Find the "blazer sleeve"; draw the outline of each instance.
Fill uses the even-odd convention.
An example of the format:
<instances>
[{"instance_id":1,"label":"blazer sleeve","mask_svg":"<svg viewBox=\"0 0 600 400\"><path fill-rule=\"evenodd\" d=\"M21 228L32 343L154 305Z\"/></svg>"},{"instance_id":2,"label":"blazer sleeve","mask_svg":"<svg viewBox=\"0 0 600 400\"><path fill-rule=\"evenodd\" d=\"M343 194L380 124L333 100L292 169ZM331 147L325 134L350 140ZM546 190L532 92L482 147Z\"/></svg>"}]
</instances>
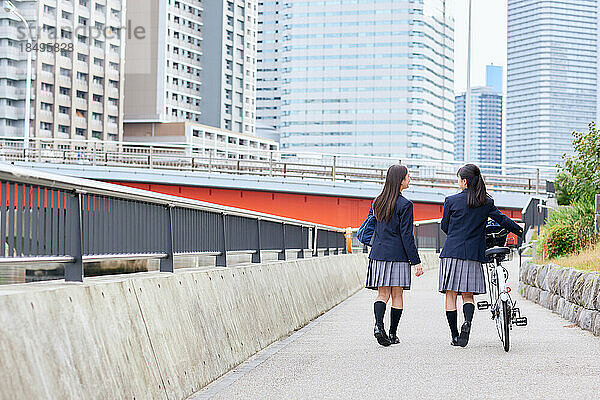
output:
<instances>
[{"instance_id":1,"label":"blazer sleeve","mask_svg":"<svg viewBox=\"0 0 600 400\"><path fill-rule=\"evenodd\" d=\"M449 223L450 219L450 209L448 199L447 197L444 202L443 209L443 214L440 226L442 231L446 234L448 234Z\"/></svg>"},{"instance_id":2,"label":"blazer sleeve","mask_svg":"<svg viewBox=\"0 0 600 400\"><path fill-rule=\"evenodd\" d=\"M523 235L523 229L511 219L501 212L498 209L495 205L493 199L490 199L490 210L488 216L499 224L504 228L520 237Z\"/></svg>"},{"instance_id":3,"label":"blazer sleeve","mask_svg":"<svg viewBox=\"0 0 600 400\"><path fill-rule=\"evenodd\" d=\"M415 244L413 229L414 224L413 207L412 202L409 202L401 211L399 215L399 221L400 233L402 241L411 265L416 265L421 263L417 248Z\"/></svg>"}]
</instances>

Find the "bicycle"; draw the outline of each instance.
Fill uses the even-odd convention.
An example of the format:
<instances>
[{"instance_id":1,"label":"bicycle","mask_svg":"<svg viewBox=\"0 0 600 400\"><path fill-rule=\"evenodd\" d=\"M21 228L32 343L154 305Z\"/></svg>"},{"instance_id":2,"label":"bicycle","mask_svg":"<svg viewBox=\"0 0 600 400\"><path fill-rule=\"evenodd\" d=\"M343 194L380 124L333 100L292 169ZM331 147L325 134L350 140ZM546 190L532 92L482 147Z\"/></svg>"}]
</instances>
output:
<instances>
[{"instance_id":1,"label":"bicycle","mask_svg":"<svg viewBox=\"0 0 600 400\"><path fill-rule=\"evenodd\" d=\"M508 232L495 223L488 223L486 230L486 256L490 262L484 264L487 277L490 301L481 301L477 303L478 310L483 310L490 309L491 313L491 318L495 321L499 337L503 345L504 350L508 352L510 348L510 334L513 324L517 326L526 326L528 322L527 317L521 316L520 309L516 307L516 302L512 300L510 295L511 289L507 284L508 278L508 271L501 263L511 259L512 253L510 249L505 245Z\"/></svg>"}]
</instances>

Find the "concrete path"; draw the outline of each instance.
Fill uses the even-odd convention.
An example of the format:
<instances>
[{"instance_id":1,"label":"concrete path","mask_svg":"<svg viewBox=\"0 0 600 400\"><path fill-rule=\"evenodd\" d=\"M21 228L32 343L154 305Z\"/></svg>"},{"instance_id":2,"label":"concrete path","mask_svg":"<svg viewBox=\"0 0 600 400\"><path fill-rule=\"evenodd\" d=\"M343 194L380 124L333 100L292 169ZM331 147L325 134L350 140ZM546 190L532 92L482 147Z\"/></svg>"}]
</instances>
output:
<instances>
[{"instance_id":1,"label":"concrete path","mask_svg":"<svg viewBox=\"0 0 600 400\"><path fill-rule=\"evenodd\" d=\"M600 338L571 325L568 321L535 304L523 299L517 293L517 260L510 263L511 281L518 305L529 320L529 327L513 327L510 353L503 352L495 327L487 311L476 311L470 343L466 349L449 346L450 337L442 305L442 295L437 292L437 270L428 271L420 278L413 278L413 288L405 296L405 310L399 328L400 344L385 348L378 345L372 335L373 322L372 307L374 292L364 289L289 338L274 344L191 398L198 399L409 399L472 399L476 398L495 399L600 399ZM386 314L386 327L389 323L389 310Z\"/></svg>"}]
</instances>

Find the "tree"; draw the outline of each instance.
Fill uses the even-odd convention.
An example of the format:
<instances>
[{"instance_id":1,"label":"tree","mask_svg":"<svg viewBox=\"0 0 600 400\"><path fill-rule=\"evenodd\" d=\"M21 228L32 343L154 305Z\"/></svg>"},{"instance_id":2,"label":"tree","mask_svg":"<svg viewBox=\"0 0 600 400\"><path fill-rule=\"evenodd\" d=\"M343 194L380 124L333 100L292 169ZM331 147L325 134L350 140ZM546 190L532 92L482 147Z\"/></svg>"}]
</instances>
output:
<instances>
[{"instance_id":1,"label":"tree","mask_svg":"<svg viewBox=\"0 0 600 400\"><path fill-rule=\"evenodd\" d=\"M556 180L557 192L557 200L559 204L567 205L577 201L582 201L586 203L593 203L595 194L600 192L600 132L598 131L594 122L591 122L587 132L572 132L575 155L569 157L562 155L565 162L564 166L557 176Z\"/></svg>"}]
</instances>

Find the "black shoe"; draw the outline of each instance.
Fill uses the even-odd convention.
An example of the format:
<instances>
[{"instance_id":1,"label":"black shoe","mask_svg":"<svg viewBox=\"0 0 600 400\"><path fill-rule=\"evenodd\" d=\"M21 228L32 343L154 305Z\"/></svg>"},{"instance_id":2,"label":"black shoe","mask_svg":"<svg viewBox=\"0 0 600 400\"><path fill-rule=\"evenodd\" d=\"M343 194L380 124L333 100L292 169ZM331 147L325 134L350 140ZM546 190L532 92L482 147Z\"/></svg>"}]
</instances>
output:
<instances>
[{"instance_id":1,"label":"black shoe","mask_svg":"<svg viewBox=\"0 0 600 400\"><path fill-rule=\"evenodd\" d=\"M459 337L458 336L454 336L456 337L453 337L451 343L449 343L453 346L457 346L459 345L458 342Z\"/></svg>"},{"instance_id":2,"label":"black shoe","mask_svg":"<svg viewBox=\"0 0 600 400\"><path fill-rule=\"evenodd\" d=\"M388 336L385 331L383 326L379 327L376 323L374 330L374 335L380 345L385 346L390 346L391 344L390 338Z\"/></svg>"},{"instance_id":3,"label":"black shoe","mask_svg":"<svg viewBox=\"0 0 600 400\"><path fill-rule=\"evenodd\" d=\"M458 345L462 347L466 347L468 343L471 326L472 325L468 322L464 322L461 328L461 332L459 337L458 340Z\"/></svg>"},{"instance_id":4,"label":"black shoe","mask_svg":"<svg viewBox=\"0 0 600 400\"><path fill-rule=\"evenodd\" d=\"M396 344L400 343L399 339L395 333L391 333L391 331L389 335L389 339L391 343L392 344Z\"/></svg>"}]
</instances>

